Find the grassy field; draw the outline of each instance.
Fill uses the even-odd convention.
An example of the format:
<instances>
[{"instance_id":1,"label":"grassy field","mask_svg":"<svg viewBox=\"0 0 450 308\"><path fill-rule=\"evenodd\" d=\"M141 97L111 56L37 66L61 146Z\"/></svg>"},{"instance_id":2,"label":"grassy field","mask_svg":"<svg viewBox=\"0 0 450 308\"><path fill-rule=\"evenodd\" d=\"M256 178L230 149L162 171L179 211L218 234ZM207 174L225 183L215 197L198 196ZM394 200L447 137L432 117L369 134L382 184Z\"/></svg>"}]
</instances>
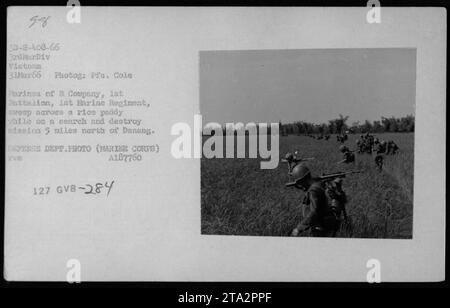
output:
<instances>
[{"instance_id":1,"label":"grassy field","mask_svg":"<svg viewBox=\"0 0 450 308\"><path fill-rule=\"evenodd\" d=\"M349 199L347 210L352 222L353 230L341 230L337 237L374 238L394 238L403 239L412 238L413 204L414 133L376 134L381 139L395 141L401 149L398 155L386 157L384 169L381 173L376 170L373 157L367 154L357 155L355 164L351 165L335 164L343 158L338 150L339 144L334 135L328 140L318 140L303 136L280 137L280 156L298 149L303 157L314 157L315 160L308 162L314 176L332 172L356 169L364 170L364 173L350 175L345 178L343 186ZM280 163L277 169L261 170L258 159L201 159L201 230L203 234L275 236L288 236L293 228L302 218L301 201L303 197L303 192L294 188L285 188L285 184L288 180L287 165ZM359 135L350 135L346 145L353 149Z\"/></svg>"}]
</instances>

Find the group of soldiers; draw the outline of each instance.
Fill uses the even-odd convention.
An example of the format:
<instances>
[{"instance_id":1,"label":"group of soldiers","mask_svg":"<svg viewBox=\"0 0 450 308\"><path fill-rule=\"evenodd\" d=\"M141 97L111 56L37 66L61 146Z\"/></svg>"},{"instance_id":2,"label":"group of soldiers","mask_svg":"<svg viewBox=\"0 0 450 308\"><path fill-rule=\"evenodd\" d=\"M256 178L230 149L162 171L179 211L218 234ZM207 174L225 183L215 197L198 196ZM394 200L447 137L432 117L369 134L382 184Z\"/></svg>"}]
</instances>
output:
<instances>
[{"instance_id":1,"label":"group of soldiers","mask_svg":"<svg viewBox=\"0 0 450 308\"><path fill-rule=\"evenodd\" d=\"M383 140L379 140L378 138L373 135L367 133L361 136L356 142L357 149L358 153L366 153L370 154L374 151L380 151L386 154L391 154L393 155L397 153L399 149L398 145L392 140L387 141L387 142Z\"/></svg>"},{"instance_id":2,"label":"group of soldiers","mask_svg":"<svg viewBox=\"0 0 450 308\"><path fill-rule=\"evenodd\" d=\"M398 153L399 149L398 145L392 140L386 141L379 139L373 135L366 133L365 135L361 135L359 139L356 142L357 152L360 154L365 153L370 154L375 153L375 158L374 160L377 168L381 171L383 166L384 155L394 155Z\"/></svg>"},{"instance_id":3,"label":"group of soldiers","mask_svg":"<svg viewBox=\"0 0 450 308\"><path fill-rule=\"evenodd\" d=\"M330 136L330 135L327 134L327 135L320 134L317 138L319 140L324 139L325 140L329 140Z\"/></svg>"},{"instance_id":4,"label":"group of soldiers","mask_svg":"<svg viewBox=\"0 0 450 308\"><path fill-rule=\"evenodd\" d=\"M314 139L320 140L324 139L325 140L329 140L331 136L332 135L326 134L320 134L317 136L316 136L312 134L306 134L306 136L307 136Z\"/></svg>"},{"instance_id":5,"label":"group of soldiers","mask_svg":"<svg viewBox=\"0 0 450 308\"><path fill-rule=\"evenodd\" d=\"M348 140L348 134L346 133L340 133L342 134L338 134L336 137L337 142L339 142L343 143Z\"/></svg>"}]
</instances>

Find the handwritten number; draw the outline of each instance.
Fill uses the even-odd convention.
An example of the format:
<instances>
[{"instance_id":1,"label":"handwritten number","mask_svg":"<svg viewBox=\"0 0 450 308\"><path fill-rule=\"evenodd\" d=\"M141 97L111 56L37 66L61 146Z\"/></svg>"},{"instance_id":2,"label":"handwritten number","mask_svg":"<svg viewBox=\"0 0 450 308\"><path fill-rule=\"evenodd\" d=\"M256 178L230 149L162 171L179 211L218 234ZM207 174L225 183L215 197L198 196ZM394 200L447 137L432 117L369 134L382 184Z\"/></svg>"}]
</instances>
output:
<instances>
[{"instance_id":1,"label":"handwritten number","mask_svg":"<svg viewBox=\"0 0 450 308\"><path fill-rule=\"evenodd\" d=\"M36 23L40 22L42 28L46 27L48 21L50 17L51 16L44 17L40 17L37 15L30 18L31 23L28 28L30 28L36 24Z\"/></svg>"},{"instance_id":2,"label":"handwritten number","mask_svg":"<svg viewBox=\"0 0 450 308\"><path fill-rule=\"evenodd\" d=\"M96 183L96 187L95 191L97 194L101 193L101 189L103 186L104 185L100 183Z\"/></svg>"},{"instance_id":3,"label":"handwritten number","mask_svg":"<svg viewBox=\"0 0 450 308\"><path fill-rule=\"evenodd\" d=\"M89 184L86 184L87 187L90 187L90 190L85 192L85 194L92 194L93 188L93 186Z\"/></svg>"},{"instance_id":4,"label":"handwritten number","mask_svg":"<svg viewBox=\"0 0 450 308\"><path fill-rule=\"evenodd\" d=\"M108 188L107 196L109 196L109 194L111 190L114 183L114 181L110 181L112 182L108 185L108 182L105 183L105 187Z\"/></svg>"},{"instance_id":5,"label":"handwritten number","mask_svg":"<svg viewBox=\"0 0 450 308\"><path fill-rule=\"evenodd\" d=\"M87 186L89 190L85 191L85 194L99 194L102 192L102 188L108 188L107 195L108 197L112 188L114 181L109 182L111 183L105 182L104 184L102 183L96 183L95 186L90 184L86 184L86 188Z\"/></svg>"}]
</instances>

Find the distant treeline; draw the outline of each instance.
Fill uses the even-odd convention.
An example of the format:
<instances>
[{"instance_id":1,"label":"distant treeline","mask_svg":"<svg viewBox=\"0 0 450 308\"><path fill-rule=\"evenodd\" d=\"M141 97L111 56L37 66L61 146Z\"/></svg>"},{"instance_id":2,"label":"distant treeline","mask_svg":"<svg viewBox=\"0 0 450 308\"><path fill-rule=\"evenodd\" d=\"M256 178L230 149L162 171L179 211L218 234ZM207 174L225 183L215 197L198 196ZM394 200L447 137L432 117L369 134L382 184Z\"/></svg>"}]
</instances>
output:
<instances>
[{"instance_id":1,"label":"distant treeline","mask_svg":"<svg viewBox=\"0 0 450 308\"><path fill-rule=\"evenodd\" d=\"M343 117L340 113L339 118L331 120L326 123L319 124L302 121L299 121L291 123L285 123L279 122L279 133L285 135L322 134L339 134L348 131L351 133L361 133L406 132L414 132L415 120L414 116L410 115L398 118L394 117L381 117L381 120L376 120L372 122L367 120L363 123L358 122L354 122L350 125L347 124L348 116ZM249 135L255 134L261 131L260 124L254 124L251 126L240 126L244 130L246 135L251 134ZM223 126L218 126L218 130L222 132L223 136L227 134L227 129ZM203 135L213 135L216 133L210 129L206 132L204 128ZM271 134L270 123L267 123L265 133ZM235 128L230 128L228 133L236 134Z\"/></svg>"},{"instance_id":2,"label":"distant treeline","mask_svg":"<svg viewBox=\"0 0 450 308\"><path fill-rule=\"evenodd\" d=\"M280 134L338 134L347 131L354 133L365 133L367 132L372 133L395 132L414 132L415 120L414 116L410 115L398 118L394 117L381 117L381 120L377 120L372 122L367 120L363 123L358 122L354 122L350 125L347 124L348 116L339 115L339 118L331 120L326 123L318 124L301 121L290 123L280 123Z\"/></svg>"}]
</instances>

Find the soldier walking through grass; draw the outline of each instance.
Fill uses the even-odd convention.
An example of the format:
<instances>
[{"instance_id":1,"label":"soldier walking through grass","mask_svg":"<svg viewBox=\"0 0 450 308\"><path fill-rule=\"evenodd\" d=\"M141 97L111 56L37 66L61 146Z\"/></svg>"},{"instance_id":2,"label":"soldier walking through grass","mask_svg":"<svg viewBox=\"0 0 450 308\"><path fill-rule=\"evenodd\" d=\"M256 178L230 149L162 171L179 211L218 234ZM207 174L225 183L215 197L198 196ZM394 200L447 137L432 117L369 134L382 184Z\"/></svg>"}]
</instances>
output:
<instances>
[{"instance_id":1,"label":"soldier walking through grass","mask_svg":"<svg viewBox=\"0 0 450 308\"><path fill-rule=\"evenodd\" d=\"M355 158L354 151L352 151L346 146L342 145L339 147L339 151L343 154L343 160L337 163L353 163L355 162Z\"/></svg>"},{"instance_id":2,"label":"soldier walking through grass","mask_svg":"<svg viewBox=\"0 0 450 308\"><path fill-rule=\"evenodd\" d=\"M395 155L399 149L398 145L392 140L389 140L387 144L386 154L388 154Z\"/></svg>"},{"instance_id":3,"label":"soldier walking through grass","mask_svg":"<svg viewBox=\"0 0 450 308\"><path fill-rule=\"evenodd\" d=\"M294 167L290 175L295 179L295 187L305 191L306 193L303 206L309 207L309 212L294 229L291 234L292 236L296 236L305 231L310 230L312 236L317 237L329 237L335 235L339 226L338 219L332 208L328 203L324 185L322 182L313 178L309 169L305 164L299 164Z\"/></svg>"},{"instance_id":4,"label":"soldier walking through grass","mask_svg":"<svg viewBox=\"0 0 450 308\"><path fill-rule=\"evenodd\" d=\"M339 229L342 215L344 219L344 226L350 227L349 218L347 214L346 209L347 197L345 192L342 188L342 178L337 178L327 184L326 192L328 196L331 200L331 209L335 214L338 221L338 226L336 226L333 236L334 237Z\"/></svg>"},{"instance_id":5,"label":"soldier walking through grass","mask_svg":"<svg viewBox=\"0 0 450 308\"><path fill-rule=\"evenodd\" d=\"M374 143L373 150L375 154L375 159L374 159L377 169L381 172L383 167L384 159L384 154L386 154L387 150L387 145L385 141L380 141L376 138L376 139Z\"/></svg>"}]
</instances>

